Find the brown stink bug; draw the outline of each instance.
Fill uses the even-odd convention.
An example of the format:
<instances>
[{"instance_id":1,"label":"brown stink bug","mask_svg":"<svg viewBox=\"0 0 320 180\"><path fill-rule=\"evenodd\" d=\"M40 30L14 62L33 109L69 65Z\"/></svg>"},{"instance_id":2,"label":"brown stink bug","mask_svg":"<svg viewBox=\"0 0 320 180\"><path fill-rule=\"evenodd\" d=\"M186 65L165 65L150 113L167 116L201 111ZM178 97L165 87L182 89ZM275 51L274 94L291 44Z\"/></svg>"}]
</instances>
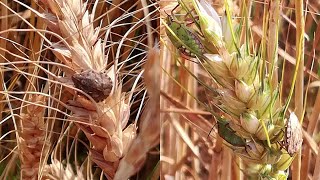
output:
<instances>
[{"instance_id":1,"label":"brown stink bug","mask_svg":"<svg viewBox=\"0 0 320 180\"><path fill-rule=\"evenodd\" d=\"M89 69L89 70L82 71L81 73L77 73L72 76L72 80L76 88L77 88L83 91L89 95L97 102L98 102L102 101L108 97L111 92L113 85L111 78L108 76L106 72L97 72L93 70Z\"/></svg>"},{"instance_id":2,"label":"brown stink bug","mask_svg":"<svg viewBox=\"0 0 320 180\"><path fill-rule=\"evenodd\" d=\"M301 148L303 140L302 128L298 119L296 115L292 112L290 115L289 120L288 118L287 123L285 131L285 135L283 144L290 156L292 156Z\"/></svg>"}]
</instances>

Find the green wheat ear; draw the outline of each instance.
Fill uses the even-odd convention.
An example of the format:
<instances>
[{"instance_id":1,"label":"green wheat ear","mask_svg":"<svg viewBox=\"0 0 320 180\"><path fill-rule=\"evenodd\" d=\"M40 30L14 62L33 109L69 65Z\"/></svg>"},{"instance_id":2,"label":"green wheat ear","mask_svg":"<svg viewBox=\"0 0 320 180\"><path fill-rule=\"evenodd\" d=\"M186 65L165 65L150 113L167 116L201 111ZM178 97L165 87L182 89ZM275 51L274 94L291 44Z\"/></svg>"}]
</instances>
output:
<instances>
[{"instance_id":1,"label":"green wheat ear","mask_svg":"<svg viewBox=\"0 0 320 180\"><path fill-rule=\"evenodd\" d=\"M287 169L291 163L292 157L285 156L289 150L291 155L295 154L300 147L293 147L294 139L284 139L284 133L287 135L293 131L288 130L285 122L291 122L291 115L289 119L285 119L285 112L288 106L288 101L283 107L279 102L279 92L278 83L271 82L268 72L273 76L273 71L268 71L266 64L266 46L265 42L267 28L266 21L267 16L264 16L264 35L263 40L259 48L250 45L252 38L250 33L251 31L248 21L249 15L245 10L243 18L238 26L231 18L231 12L227 0L225 0L225 15L221 22L214 9L207 3L203 0L199 1L193 0L182 0L181 3L187 9L194 9L199 19L199 29L188 28L182 24L174 23L169 24L168 28L172 34L167 33L169 38L178 49L184 44L193 51L197 51L195 44L190 43L193 37L190 32L199 32L204 39L203 42L209 42L213 47L217 48L217 54L208 52L215 52L208 46L204 46L209 49L205 53L198 51L197 57L204 69L217 84L215 92L218 92L215 106L219 108L228 118L224 119L218 118L218 133L225 140L238 156L242 158L244 164L253 169L251 170L247 177L256 178L266 177L277 179L286 179L287 175L283 171ZM284 140L292 144L284 147L281 142ZM301 126L295 125L295 132L300 132ZM245 3L242 8L246 9Z\"/></svg>"}]
</instances>

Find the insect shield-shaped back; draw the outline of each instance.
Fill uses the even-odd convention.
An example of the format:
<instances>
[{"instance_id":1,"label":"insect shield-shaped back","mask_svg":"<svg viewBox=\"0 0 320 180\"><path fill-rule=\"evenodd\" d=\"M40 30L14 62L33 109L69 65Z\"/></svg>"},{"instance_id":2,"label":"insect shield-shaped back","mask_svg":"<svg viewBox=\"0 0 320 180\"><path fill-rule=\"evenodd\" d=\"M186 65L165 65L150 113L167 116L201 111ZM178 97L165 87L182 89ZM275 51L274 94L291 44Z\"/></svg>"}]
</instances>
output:
<instances>
[{"instance_id":1,"label":"insect shield-shaped back","mask_svg":"<svg viewBox=\"0 0 320 180\"><path fill-rule=\"evenodd\" d=\"M77 73L72 76L72 80L76 88L77 88L83 91L89 95L97 102L103 101L105 99L109 96L113 87L112 81L110 77L108 76L106 72L97 72L91 69L83 71L81 73Z\"/></svg>"},{"instance_id":2,"label":"insect shield-shaped back","mask_svg":"<svg viewBox=\"0 0 320 180\"><path fill-rule=\"evenodd\" d=\"M296 115L292 112L290 115L289 119L288 119L285 131L284 147L285 147L289 155L292 156L301 148L303 140L302 135L302 128L298 119Z\"/></svg>"},{"instance_id":3,"label":"insect shield-shaped back","mask_svg":"<svg viewBox=\"0 0 320 180\"><path fill-rule=\"evenodd\" d=\"M220 118L217 123L218 123L218 130L219 136L223 138L225 141L234 146L240 147L244 147L246 144L245 139L242 138L237 135L236 135L235 131L234 131L230 128L229 123L225 120L221 118Z\"/></svg>"},{"instance_id":4,"label":"insect shield-shaped back","mask_svg":"<svg viewBox=\"0 0 320 180\"><path fill-rule=\"evenodd\" d=\"M174 21L172 17L168 15L167 20L167 22L169 29L165 29L168 37L174 46L183 54L189 57L194 57L197 55L202 55L204 52L204 47L199 36L189 28L185 25Z\"/></svg>"}]
</instances>

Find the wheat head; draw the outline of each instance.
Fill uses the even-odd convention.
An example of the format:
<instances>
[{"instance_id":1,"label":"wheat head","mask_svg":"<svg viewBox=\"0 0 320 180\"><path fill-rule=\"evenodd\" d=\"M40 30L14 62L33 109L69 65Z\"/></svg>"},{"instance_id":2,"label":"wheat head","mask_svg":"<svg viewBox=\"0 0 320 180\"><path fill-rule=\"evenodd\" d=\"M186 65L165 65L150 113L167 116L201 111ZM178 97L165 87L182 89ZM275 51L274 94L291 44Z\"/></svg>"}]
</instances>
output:
<instances>
[{"instance_id":1,"label":"wheat head","mask_svg":"<svg viewBox=\"0 0 320 180\"><path fill-rule=\"evenodd\" d=\"M45 107L41 106L45 104L45 100L44 96L36 95L28 95L30 96L25 96L28 103L33 103L27 105L25 112L20 112L21 131L19 134L19 139L18 141L20 153L21 167L21 179L37 179L39 176L41 162L42 163L46 162L46 155L49 149L49 143L46 137L46 124L44 120Z\"/></svg>"},{"instance_id":2,"label":"wheat head","mask_svg":"<svg viewBox=\"0 0 320 180\"><path fill-rule=\"evenodd\" d=\"M130 144L136 133L136 128L133 123L126 128L130 112L129 100L121 90L121 83L118 83L118 76L113 65L107 71L107 58L105 55L105 42L99 37L100 27L94 28L93 24L94 20L94 14L90 14L87 8L88 5L80 0L71 1L69 0L57 0L49 1L43 0L40 2L48 7L48 12L41 14L46 21L49 29L60 36L61 41L52 43L52 50L58 59L72 69L65 71L66 77L60 79L60 81L74 88L69 90L74 94L74 100L70 100L68 107L73 113L69 120L77 122L77 126L85 133L92 145L90 156L95 163L100 167L109 178L113 178L118 166L119 160L125 155ZM97 6L98 0L94 5L94 11ZM78 93L72 89L79 88Z\"/></svg>"},{"instance_id":3,"label":"wheat head","mask_svg":"<svg viewBox=\"0 0 320 180\"><path fill-rule=\"evenodd\" d=\"M178 49L191 58L195 55L198 60L205 70L217 84L214 88L215 100L215 106L223 112L224 116L215 116L218 120L218 131L220 136L228 143L230 148L242 159L245 165L251 171L244 171L248 177L281 179L287 177L285 171L291 164L294 155L300 148L302 144L302 128L295 113L291 113L289 117L286 117L286 105L280 105L279 100L279 95L278 82L273 84L271 79L272 75L267 73L266 68L263 64L263 60L259 52L250 52L249 41L238 46L240 35L234 32L237 26L235 22L231 20L228 10L228 5L226 3L226 14L221 20L213 8L204 0L181 1L180 4L184 11L199 18L198 20L193 19L194 26L190 26L184 25L187 18L178 20L178 17L171 17L167 22L167 33L169 38ZM203 45L196 46L189 42L196 42ZM194 39L195 35L200 41ZM192 9L196 12L193 14Z\"/></svg>"}]
</instances>

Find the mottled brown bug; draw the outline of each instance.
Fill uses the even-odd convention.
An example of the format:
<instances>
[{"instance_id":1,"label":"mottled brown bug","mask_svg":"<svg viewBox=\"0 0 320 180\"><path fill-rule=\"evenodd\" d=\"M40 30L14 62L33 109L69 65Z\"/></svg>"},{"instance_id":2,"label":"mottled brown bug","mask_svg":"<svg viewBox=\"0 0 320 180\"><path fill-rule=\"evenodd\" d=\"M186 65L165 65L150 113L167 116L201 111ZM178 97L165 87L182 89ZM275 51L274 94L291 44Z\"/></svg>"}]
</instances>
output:
<instances>
[{"instance_id":1,"label":"mottled brown bug","mask_svg":"<svg viewBox=\"0 0 320 180\"><path fill-rule=\"evenodd\" d=\"M301 148L303 140L302 128L298 119L296 115L292 112L290 115L289 120L288 118L285 131L285 135L283 144L289 155L292 156Z\"/></svg>"},{"instance_id":2,"label":"mottled brown bug","mask_svg":"<svg viewBox=\"0 0 320 180\"><path fill-rule=\"evenodd\" d=\"M106 72L97 72L93 70L89 69L89 70L82 71L81 73L77 73L72 76L72 80L76 88L77 88L83 91L89 95L97 102L103 101L105 99L109 96L113 87L113 84L111 79L107 74Z\"/></svg>"}]
</instances>

